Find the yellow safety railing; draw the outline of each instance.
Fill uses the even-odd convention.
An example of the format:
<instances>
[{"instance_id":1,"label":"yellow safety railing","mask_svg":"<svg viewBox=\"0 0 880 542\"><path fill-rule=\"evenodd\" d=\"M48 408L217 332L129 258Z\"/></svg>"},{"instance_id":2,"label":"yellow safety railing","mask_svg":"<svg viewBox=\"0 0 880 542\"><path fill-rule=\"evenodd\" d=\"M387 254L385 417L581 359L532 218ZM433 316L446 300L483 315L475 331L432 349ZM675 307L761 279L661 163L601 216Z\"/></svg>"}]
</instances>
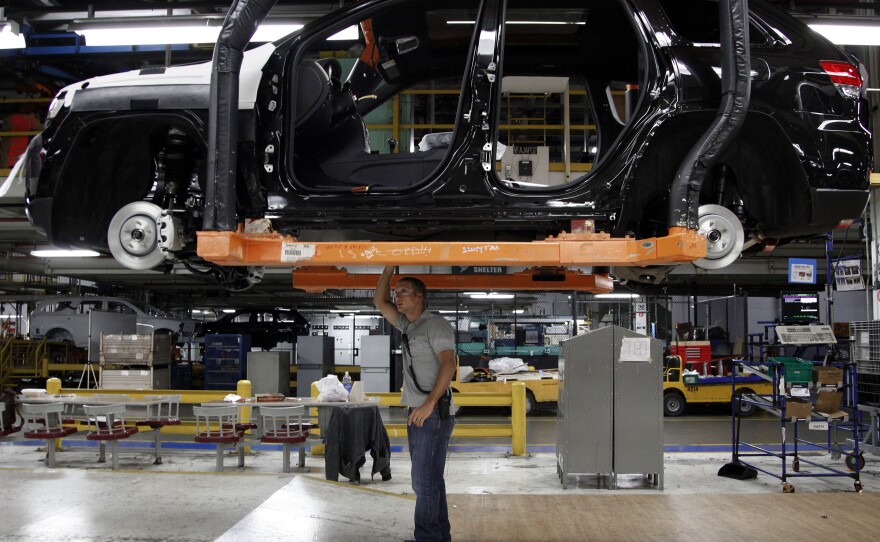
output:
<instances>
[{"instance_id":1,"label":"yellow safety railing","mask_svg":"<svg viewBox=\"0 0 880 542\"><path fill-rule=\"evenodd\" d=\"M526 453L526 439L525 384L521 382L516 382L511 385L511 393L456 393L452 399L456 406L511 406L511 424L466 424L456 423L452 432L452 437L497 438L511 439L511 455L522 456ZM367 397L378 397L380 406L393 407L402 407L400 392L389 392L387 393L367 393ZM391 438L407 436L407 424L384 424ZM313 382L311 390L313 399L318 395L317 386ZM312 417L317 416L313 408Z\"/></svg>"},{"instance_id":2,"label":"yellow safety railing","mask_svg":"<svg viewBox=\"0 0 880 542\"><path fill-rule=\"evenodd\" d=\"M525 385L521 382L513 382L510 393L455 393L453 401L458 406L510 406L512 414L509 424L455 424L452 437L493 438L511 439L511 453L515 456L522 456L526 454L526 419L525 406L526 402ZM74 393L79 395L124 394L134 397L169 394L181 394L181 404L196 404L223 400L232 390L155 390L61 389L60 380L56 378L50 378L47 382L47 394ZM371 397L379 397L379 406L393 406L402 407L400 393L367 393ZM181 425L167 426L162 429L163 433L172 434L194 434L195 423L184 419ZM406 437L406 424L384 424L390 437ZM238 381L236 394L242 397L251 397L251 383L246 380ZM322 445L312 445L312 453L319 456L322 451ZM312 384L312 397L318 397L317 386ZM311 417L317 418L316 409L312 409ZM313 433L318 436L321 432L316 428Z\"/></svg>"},{"instance_id":3,"label":"yellow safety railing","mask_svg":"<svg viewBox=\"0 0 880 542\"><path fill-rule=\"evenodd\" d=\"M47 342L45 338L36 341L21 339L5 339L0 346L0 385L5 386L11 383L8 381L15 377L22 377L31 378L48 376L46 351L47 353Z\"/></svg>"}]
</instances>

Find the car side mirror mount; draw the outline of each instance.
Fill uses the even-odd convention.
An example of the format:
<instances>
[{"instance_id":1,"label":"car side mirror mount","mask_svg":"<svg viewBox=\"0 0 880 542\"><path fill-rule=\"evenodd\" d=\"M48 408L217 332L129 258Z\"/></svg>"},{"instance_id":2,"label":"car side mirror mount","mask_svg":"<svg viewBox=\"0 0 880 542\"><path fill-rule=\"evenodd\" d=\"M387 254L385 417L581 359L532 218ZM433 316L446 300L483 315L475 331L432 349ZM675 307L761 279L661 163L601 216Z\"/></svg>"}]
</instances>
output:
<instances>
[{"instance_id":1,"label":"car side mirror mount","mask_svg":"<svg viewBox=\"0 0 880 542\"><path fill-rule=\"evenodd\" d=\"M394 53L399 56L409 53L415 50L419 47L419 39L415 36L406 36L404 37L396 38L393 42Z\"/></svg>"}]
</instances>

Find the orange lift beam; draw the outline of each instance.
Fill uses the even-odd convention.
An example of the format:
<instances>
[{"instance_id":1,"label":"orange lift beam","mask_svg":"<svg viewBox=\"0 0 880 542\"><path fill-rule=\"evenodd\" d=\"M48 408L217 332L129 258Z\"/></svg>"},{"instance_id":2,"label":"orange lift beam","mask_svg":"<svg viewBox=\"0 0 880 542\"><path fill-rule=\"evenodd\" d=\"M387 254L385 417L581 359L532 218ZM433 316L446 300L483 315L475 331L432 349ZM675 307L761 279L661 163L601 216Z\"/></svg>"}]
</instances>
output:
<instances>
[{"instance_id":1,"label":"orange lift beam","mask_svg":"<svg viewBox=\"0 0 880 542\"><path fill-rule=\"evenodd\" d=\"M559 290L598 293L605 293L613 291L613 281L606 275L583 274L579 272L561 269L531 269L510 274L498 275L406 274L420 278L430 290L488 290L503 291L507 290L524 291L536 290L541 291ZM293 287L312 293L319 293L329 289L374 289L379 279L379 274L352 274L343 269L333 268L314 267L293 270Z\"/></svg>"},{"instance_id":2,"label":"orange lift beam","mask_svg":"<svg viewBox=\"0 0 880 542\"><path fill-rule=\"evenodd\" d=\"M354 242L301 242L292 237L274 233L249 234L241 232L199 231L197 253L203 259L224 266L259 266L292 267L315 266L458 265L580 266L592 265L607 266L640 266L685 263L704 257L706 253L706 239L694 230L671 227L667 236L647 239L613 238L604 233L564 233L542 241L526 242L429 242L407 241L381 242L362 241Z\"/></svg>"}]
</instances>

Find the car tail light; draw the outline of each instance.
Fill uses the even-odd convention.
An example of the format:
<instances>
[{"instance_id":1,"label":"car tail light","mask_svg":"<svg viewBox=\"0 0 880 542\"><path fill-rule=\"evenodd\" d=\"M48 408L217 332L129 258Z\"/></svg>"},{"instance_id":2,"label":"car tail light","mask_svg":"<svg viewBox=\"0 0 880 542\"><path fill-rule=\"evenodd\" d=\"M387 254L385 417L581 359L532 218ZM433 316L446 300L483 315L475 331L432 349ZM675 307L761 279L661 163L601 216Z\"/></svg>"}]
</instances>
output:
<instances>
[{"instance_id":1,"label":"car tail light","mask_svg":"<svg viewBox=\"0 0 880 542\"><path fill-rule=\"evenodd\" d=\"M860 73L858 67L849 63L836 61L820 61L820 64L840 92L844 95L850 97L856 97L859 95L863 81Z\"/></svg>"}]
</instances>

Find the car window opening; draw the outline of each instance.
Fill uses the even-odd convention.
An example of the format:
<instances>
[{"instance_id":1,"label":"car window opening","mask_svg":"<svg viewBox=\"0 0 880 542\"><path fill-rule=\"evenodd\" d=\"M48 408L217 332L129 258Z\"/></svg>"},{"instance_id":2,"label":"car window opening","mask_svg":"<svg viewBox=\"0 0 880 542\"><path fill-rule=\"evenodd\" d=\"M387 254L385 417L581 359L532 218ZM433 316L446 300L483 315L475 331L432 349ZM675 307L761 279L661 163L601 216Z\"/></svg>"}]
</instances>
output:
<instances>
[{"instance_id":1,"label":"car window opening","mask_svg":"<svg viewBox=\"0 0 880 542\"><path fill-rule=\"evenodd\" d=\"M348 44L320 39L312 44L295 70L294 133L291 149L293 176L305 189L361 192L374 191L396 191L421 184L439 167L449 151L478 2L471 0L444 3L442 9L425 0L409 0L373 14L359 22L359 43L346 49L331 49ZM449 21L470 21L470 24L448 24Z\"/></svg>"},{"instance_id":2,"label":"car window opening","mask_svg":"<svg viewBox=\"0 0 880 542\"><path fill-rule=\"evenodd\" d=\"M508 4L504 34L503 68L498 139L506 148L495 169L503 184L515 189L532 190L560 187L586 179L602 157L607 155L631 118L640 95L643 74L641 53L629 16L616 0L603 0L587 3L572 1L535 3L524 0L511 0Z\"/></svg>"}]
</instances>

